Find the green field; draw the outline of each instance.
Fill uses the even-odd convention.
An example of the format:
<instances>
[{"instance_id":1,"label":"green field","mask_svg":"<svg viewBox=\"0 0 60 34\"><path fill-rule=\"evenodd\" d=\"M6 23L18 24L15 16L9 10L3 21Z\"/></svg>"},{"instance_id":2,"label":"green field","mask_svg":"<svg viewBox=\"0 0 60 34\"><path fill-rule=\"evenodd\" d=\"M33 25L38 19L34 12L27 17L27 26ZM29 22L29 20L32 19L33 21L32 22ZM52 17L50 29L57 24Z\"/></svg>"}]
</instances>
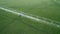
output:
<instances>
[{"instance_id":1,"label":"green field","mask_svg":"<svg viewBox=\"0 0 60 34\"><path fill-rule=\"evenodd\" d=\"M1 10L0 8L0 34L60 34L60 27L55 27L57 26L47 24L42 22L34 21L36 20L31 20L31 19L20 16L17 15L12 13L6 12L5 10ZM42 17L53 20L59 22L58 24L56 23L58 25L60 25L60 2L59 4L58 0L57 1L53 0L0 0L0 7L10 8L9 9L11 8L13 10L18 10L16 12L22 11L23 12L27 13L29 16L30 14L35 15L41 17ZM34 17L35 17L35 16L34 15ZM49 21L49 23L50 23L50 22ZM52 23L53 23L53 22L52 21Z\"/></svg>"}]
</instances>

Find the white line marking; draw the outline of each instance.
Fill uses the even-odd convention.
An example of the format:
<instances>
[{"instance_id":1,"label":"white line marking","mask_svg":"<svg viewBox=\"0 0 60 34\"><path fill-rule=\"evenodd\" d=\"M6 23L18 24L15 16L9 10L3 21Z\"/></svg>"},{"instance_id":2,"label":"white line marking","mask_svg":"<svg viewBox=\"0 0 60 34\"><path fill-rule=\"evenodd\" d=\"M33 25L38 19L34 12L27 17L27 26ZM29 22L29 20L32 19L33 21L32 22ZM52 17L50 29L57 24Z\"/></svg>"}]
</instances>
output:
<instances>
[{"instance_id":1,"label":"white line marking","mask_svg":"<svg viewBox=\"0 0 60 34\"><path fill-rule=\"evenodd\" d=\"M44 20L40 19L27 15L25 15L25 14L13 11L2 7L0 7L0 9L4 10L4 11L13 13L19 15L20 15L27 18L40 22L42 22L46 24L55 26L60 28L60 25L59 25L52 23L49 22Z\"/></svg>"}]
</instances>

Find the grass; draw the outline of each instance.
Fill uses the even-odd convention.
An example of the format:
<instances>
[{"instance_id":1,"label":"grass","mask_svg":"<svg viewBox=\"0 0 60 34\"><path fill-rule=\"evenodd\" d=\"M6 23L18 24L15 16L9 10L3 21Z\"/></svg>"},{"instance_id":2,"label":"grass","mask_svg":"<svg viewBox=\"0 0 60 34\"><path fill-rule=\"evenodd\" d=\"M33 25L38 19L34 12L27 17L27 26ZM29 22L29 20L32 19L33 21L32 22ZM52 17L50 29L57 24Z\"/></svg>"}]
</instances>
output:
<instances>
[{"instance_id":1,"label":"grass","mask_svg":"<svg viewBox=\"0 0 60 34\"><path fill-rule=\"evenodd\" d=\"M46 24L42 23L44 22L39 22L32 20L29 19L24 17L18 16L14 14L3 11L5 10L0 10L0 34L60 34L60 28L58 28L54 26ZM0 6L4 6L7 7L18 10L25 12L29 14L33 14L39 16L40 16L54 20L59 21L60 21L60 13L59 15L60 11L60 7L59 3L58 5L54 2L51 0L45 0L47 1L43 0L28 0L30 1L26 0L16 0L18 1L14 0L0 0Z\"/></svg>"}]
</instances>

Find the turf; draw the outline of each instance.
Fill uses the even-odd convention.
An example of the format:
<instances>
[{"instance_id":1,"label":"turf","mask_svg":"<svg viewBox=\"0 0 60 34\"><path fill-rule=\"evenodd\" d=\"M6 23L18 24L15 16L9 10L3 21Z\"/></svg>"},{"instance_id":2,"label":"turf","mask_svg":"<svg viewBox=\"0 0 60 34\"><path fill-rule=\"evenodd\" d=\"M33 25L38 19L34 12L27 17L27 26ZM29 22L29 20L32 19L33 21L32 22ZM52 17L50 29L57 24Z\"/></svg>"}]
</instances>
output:
<instances>
[{"instance_id":1,"label":"turf","mask_svg":"<svg viewBox=\"0 0 60 34\"><path fill-rule=\"evenodd\" d=\"M0 9L0 34L60 34L60 28L58 28L54 26L46 24L42 23L44 22L39 22L32 20L31 20L27 18L23 17L10 13L9 13L5 11ZM53 0L0 0L0 6L3 7L7 7L5 8L9 7L7 8L13 8L11 9L22 11L29 14L33 14L39 16L47 18L58 21L60 21L60 7L59 3L58 3Z\"/></svg>"}]
</instances>

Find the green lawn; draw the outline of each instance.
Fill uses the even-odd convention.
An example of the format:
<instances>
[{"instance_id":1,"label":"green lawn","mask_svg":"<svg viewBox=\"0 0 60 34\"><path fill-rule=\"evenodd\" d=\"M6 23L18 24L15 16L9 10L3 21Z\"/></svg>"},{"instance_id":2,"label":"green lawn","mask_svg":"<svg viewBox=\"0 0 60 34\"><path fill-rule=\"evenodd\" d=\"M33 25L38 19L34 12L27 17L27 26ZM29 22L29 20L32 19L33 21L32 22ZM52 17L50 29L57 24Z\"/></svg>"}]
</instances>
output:
<instances>
[{"instance_id":1,"label":"green lawn","mask_svg":"<svg viewBox=\"0 0 60 34\"><path fill-rule=\"evenodd\" d=\"M42 22L38 22L24 17L16 15L12 13L9 13L5 11L0 9L0 34L60 34L60 28L47 24L45 24ZM35 15L43 17L57 21L59 21L60 23L60 7L59 3L58 3L53 0L0 0L0 7L7 7L5 8L9 7L7 8L13 8L11 9L22 11L26 13Z\"/></svg>"}]
</instances>

